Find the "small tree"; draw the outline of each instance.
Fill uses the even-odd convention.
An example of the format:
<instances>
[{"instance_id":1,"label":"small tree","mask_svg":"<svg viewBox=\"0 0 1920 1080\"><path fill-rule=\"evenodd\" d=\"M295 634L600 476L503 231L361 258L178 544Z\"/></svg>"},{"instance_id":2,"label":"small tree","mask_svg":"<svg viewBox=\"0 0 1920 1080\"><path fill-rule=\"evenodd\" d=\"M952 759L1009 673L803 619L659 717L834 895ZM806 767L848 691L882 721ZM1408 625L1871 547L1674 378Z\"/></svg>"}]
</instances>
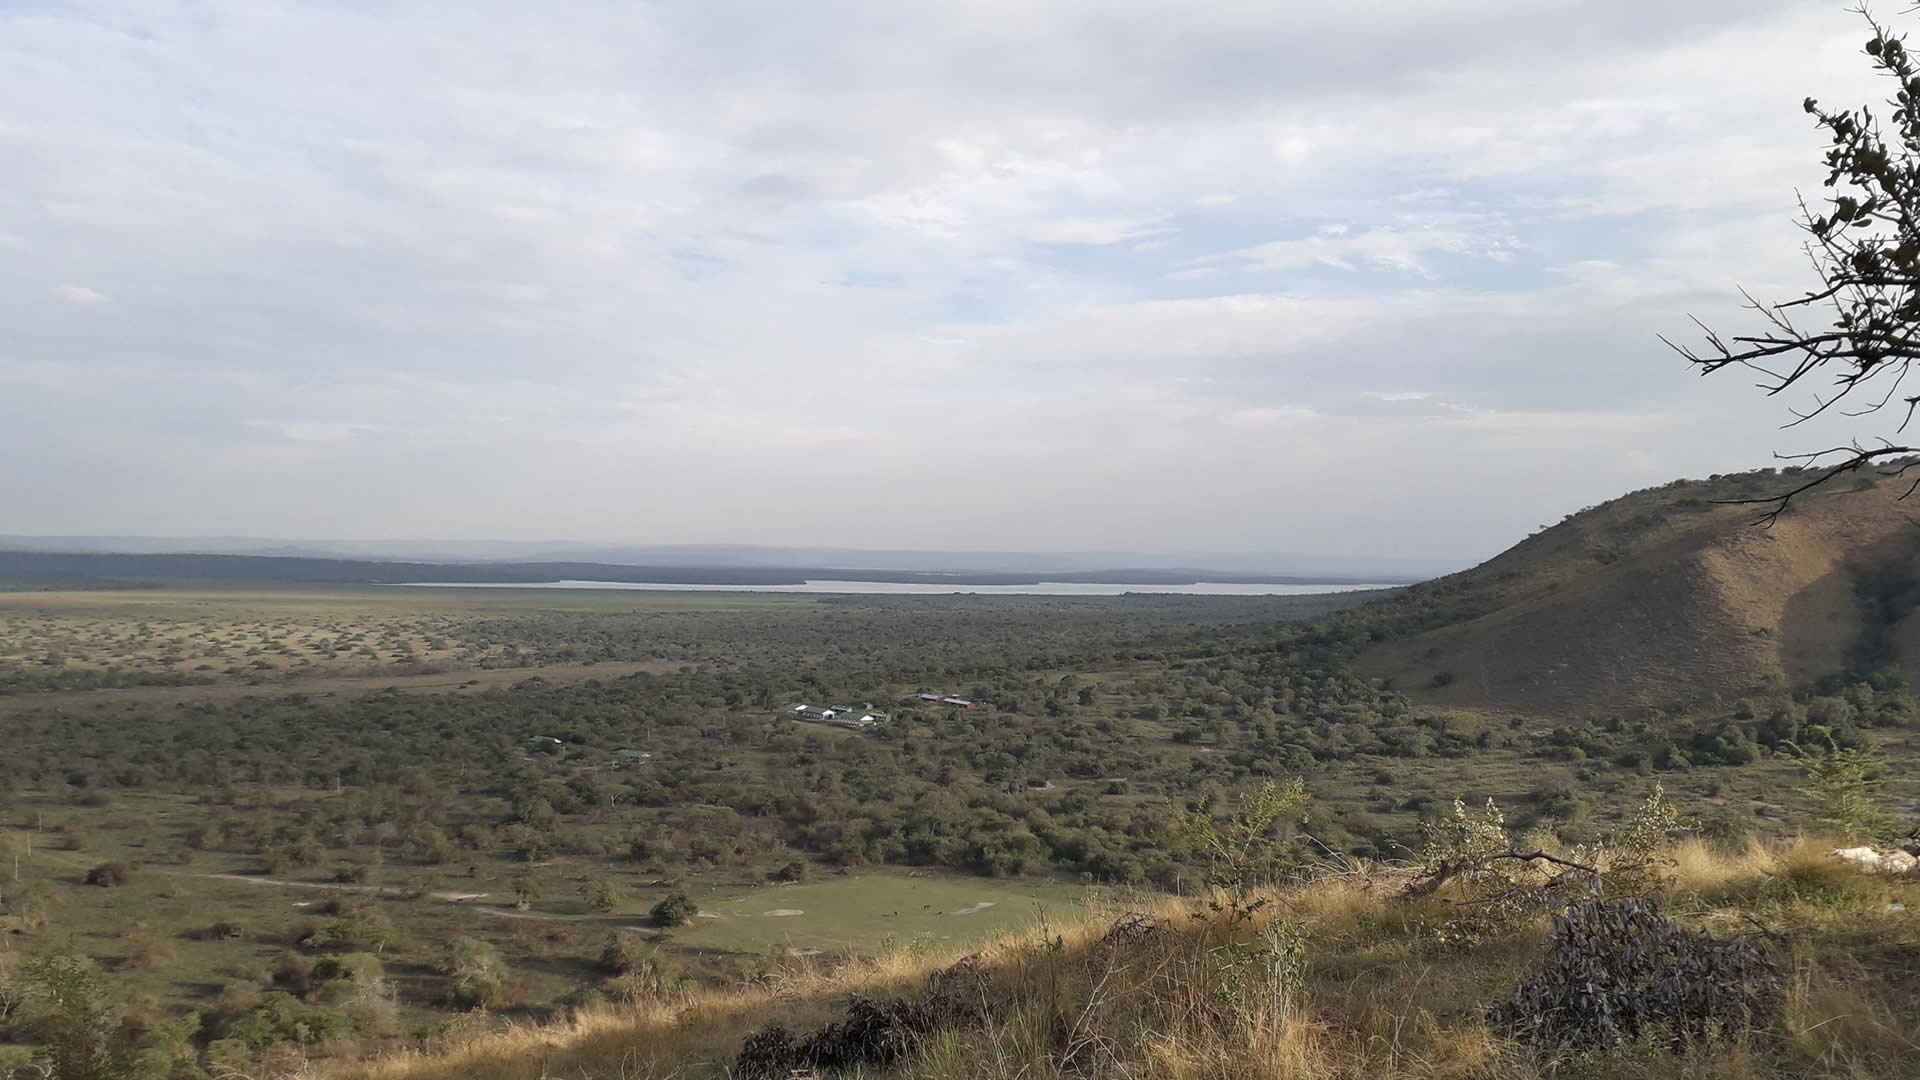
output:
<instances>
[{"instance_id":1,"label":"small tree","mask_svg":"<svg viewBox=\"0 0 1920 1080\"><path fill-rule=\"evenodd\" d=\"M580 890L582 897L593 910L603 913L609 913L616 909L623 898L621 892L611 879L603 877L597 877L582 883Z\"/></svg>"},{"instance_id":2,"label":"small tree","mask_svg":"<svg viewBox=\"0 0 1920 1080\"><path fill-rule=\"evenodd\" d=\"M516 897L516 907L521 910L525 910L531 906L532 902L540 898L540 892L537 881L529 874L519 874L512 879L511 887Z\"/></svg>"},{"instance_id":3,"label":"small tree","mask_svg":"<svg viewBox=\"0 0 1920 1080\"><path fill-rule=\"evenodd\" d=\"M610 976L622 976L647 969L652 963L653 948L641 934L633 932L616 932L609 937L600 957L602 966Z\"/></svg>"},{"instance_id":4,"label":"small tree","mask_svg":"<svg viewBox=\"0 0 1920 1080\"><path fill-rule=\"evenodd\" d=\"M650 919L655 926L668 929L683 926L698 915L699 909L696 903L683 893L673 893L653 906L650 912Z\"/></svg>"},{"instance_id":5,"label":"small tree","mask_svg":"<svg viewBox=\"0 0 1920 1080\"><path fill-rule=\"evenodd\" d=\"M440 971L452 981L452 997L458 1003L469 1006L485 1007L499 1003L504 994L508 969L498 950L491 944L473 937L459 936L449 942L441 958Z\"/></svg>"},{"instance_id":6,"label":"small tree","mask_svg":"<svg viewBox=\"0 0 1920 1080\"><path fill-rule=\"evenodd\" d=\"M1290 839L1281 835L1280 826L1283 820L1297 817L1310 799L1300 778L1279 784L1269 780L1257 789L1242 795L1237 810L1224 823L1203 812L1189 812L1180 820L1179 831L1199 852L1207 867L1206 884L1235 892L1236 896L1258 885L1267 883L1294 864L1294 853Z\"/></svg>"},{"instance_id":7,"label":"small tree","mask_svg":"<svg viewBox=\"0 0 1920 1080\"><path fill-rule=\"evenodd\" d=\"M28 1031L40 1045L36 1057L60 1080L137 1080L164 1074L165 1063L133 1043L119 1022L121 1010L109 995L106 976L91 959L69 953L54 953L28 962L23 973L27 992Z\"/></svg>"},{"instance_id":8,"label":"small tree","mask_svg":"<svg viewBox=\"0 0 1920 1080\"><path fill-rule=\"evenodd\" d=\"M1830 737L1824 749L1785 744L1788 750L1806 768L1807 786L1801 790L1814 801L1816 819L1837 829L1850 841L1885 832L1892 822L1882 807L1881 793L1886 762L1876 749L1840 748Z\"/></svg>"}]
</instances>

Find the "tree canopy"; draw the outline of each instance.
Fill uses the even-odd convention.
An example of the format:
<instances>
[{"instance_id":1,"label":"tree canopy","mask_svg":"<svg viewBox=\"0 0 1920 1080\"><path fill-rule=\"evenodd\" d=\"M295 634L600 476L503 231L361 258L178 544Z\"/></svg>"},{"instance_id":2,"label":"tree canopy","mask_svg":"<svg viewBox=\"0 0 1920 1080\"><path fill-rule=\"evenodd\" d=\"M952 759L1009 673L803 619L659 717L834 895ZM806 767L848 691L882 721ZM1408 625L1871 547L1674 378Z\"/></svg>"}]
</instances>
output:
<instances>
[{"instance_id":1,"label":"tree canopy","mask_svg":"<svg viewBox=\"0 0 1920 1080\"><path fill-rule=\"evenodd\" d=\"M1736 367L1760 373L1762 389L1774 396L1802 386L1815 387L1812 407L1796 411L1789 428L1834 410L1850 416L1868 415L1893 405L1898 417L1889 438L1787 456L1819 466L1790 491L1753 502L1770 503L1769 522L1797 496L1845 473L1920 453L1920 444L1900 444L1920 404L1920 389L1903 385L1914 361L1920 358L1920 68L1903 38L1859 8L1871 31L1863 51L1875 68L1897 85L1885 122L1872 107L1828 109L1809 96L1803 106L1829 140L1824 197L1814 204L1801 198L1801 226L1820 287L1790 300L1767 302L1745 295L1760 324L1748 333L1725 335L1703 325L1702 346L1671 345L1706 375ZM1920 462L1901 460L1890 471L1899 475Z\"/></svg>"}]
</instances>

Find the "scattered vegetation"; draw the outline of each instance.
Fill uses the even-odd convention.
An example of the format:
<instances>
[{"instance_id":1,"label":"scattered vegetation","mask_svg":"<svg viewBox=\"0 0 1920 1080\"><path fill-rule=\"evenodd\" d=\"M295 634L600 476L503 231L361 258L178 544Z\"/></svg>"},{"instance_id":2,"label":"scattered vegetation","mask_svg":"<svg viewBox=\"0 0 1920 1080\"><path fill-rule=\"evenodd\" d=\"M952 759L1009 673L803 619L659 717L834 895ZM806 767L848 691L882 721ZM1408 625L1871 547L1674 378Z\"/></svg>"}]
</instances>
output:
<instances>
[{"instance_id":1,"label":"scattered vegetation","mask_svg":"<svg viewBox=\"0 0 1920 1080\"><path fill-rule=\"evenodd\" d=\"M1436 947L1434 925L1455 915L1447 893L1407 898L1408 873L1371 863L1326 864L1301 883L1250 891L1238 917L1173 899L1034 928L970 957L900 948L831 971L798 961L765 980L724 991L690 991L637 1009L579 1016L571 1024L462 1039L435 1050L342 1069L354 1080L533 1079L541 1075L794 1076L908 1076L933 1080L1064 1080L1083 1077L1376 1078L1451 1076L1890 1077L1909 1076L1920 1003L1906 960L1920 951L1920 929L1894 905L1920 901L1920 882L1868 878L1805 844L1717 847L1694 838L1662 845L1671 873L1666 901L1585 901L1516 925L1469 951ZM929 978L959 962L962 979Z\"/></svg>"}]
</instances>

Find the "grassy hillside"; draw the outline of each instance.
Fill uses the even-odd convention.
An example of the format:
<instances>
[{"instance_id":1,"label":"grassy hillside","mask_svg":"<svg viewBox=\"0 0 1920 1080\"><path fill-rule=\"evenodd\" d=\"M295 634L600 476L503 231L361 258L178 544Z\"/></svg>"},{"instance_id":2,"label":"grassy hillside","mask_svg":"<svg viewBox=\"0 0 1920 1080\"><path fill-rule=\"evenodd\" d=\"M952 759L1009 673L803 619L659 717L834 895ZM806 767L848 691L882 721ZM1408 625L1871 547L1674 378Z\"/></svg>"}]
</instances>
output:
<instances>
[{"instance_id":1,"label":"grassy hillside","mask_svg":"<svg viewBox=\"0 0 1920 1080\"><path fill-rule=\"evenodd\" d=\"M738 990L660 994L629 1009L590 1011L554 1026L451 1031L425 1050L332 1068L323 1075L350 1080L501 1080L740 1077L751 1071L736 1057L749 1035L777 1023L800 1037L847 1016L851 996L944 1004L917 1014L902 1007L832 1033L843 1040L920 1025L890 1044L898 1059L835 1070L842 1076L1046 1080L1072 1078L1468 1077L1910 1077L1920 1045L1920 925L1908 911L1920 902L1920 878L1867 878L1807 843L1718 851L1694 840L1672 849L1666 913L1721 940L1744 936L1777 967L1784 992L1781 1008L1756 1030L1677 1039L1651 1029L1627 1046L1581 1052L1531 1050L1487 1022L1487 1007L1508 995L1547 955L1545 918L1525 918L1466 947L1446 946L1437 928L1461 916L1461 892L1405 899L1407 879L1377 866L1327 866L1317 880L1219 905L1163 898L1134 913L1108 909L1001 938L928 994L929 976L962 960L960 950L900 951L828 971L798 960Z\"/></svg>"},{"instance_id":2,"label":"grassy hillside","mask_svg":"<svg viewBox=\"0 0 1920 1080\"><path fill-rule=\"evenodd\" d=\"M1382 624L1396 632L1358 659L1360 673L1382 678L1423 704L1488 707L1538 715L1677 705L1812 682L1851 669L1887 664L1920 675L1920 628L1904 618L1914 605L1910 583L1920 539L1904 482L1864 480L1800 499L1770 528L1755 525L1756 508L1722 501L1770 496L1793 485L1794 477L1766 471L1651 488L1572 515L1476 568L1420 585L1374 606Z\"/></svg>"}]
</instances>

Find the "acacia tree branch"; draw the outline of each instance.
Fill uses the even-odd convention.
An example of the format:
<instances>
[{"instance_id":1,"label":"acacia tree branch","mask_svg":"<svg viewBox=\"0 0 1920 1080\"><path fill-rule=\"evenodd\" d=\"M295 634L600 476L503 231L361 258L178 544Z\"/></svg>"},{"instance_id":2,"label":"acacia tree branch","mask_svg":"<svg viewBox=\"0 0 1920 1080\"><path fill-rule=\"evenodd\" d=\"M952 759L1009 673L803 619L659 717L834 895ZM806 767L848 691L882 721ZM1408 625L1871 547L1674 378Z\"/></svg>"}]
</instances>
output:
<instances>
[{"instance_id":1,"label":"acacia tree branch","mask_svg":"<svg viewBox=\"0 0 1920 1080\"><path fill-rule=\"evenodd\" d=\"M1769 506L1770 510L1756 518L1755 523L1769 528L1785 513L1793 499L1814 489L1847 472L1856 471L1882 458L1920 454L1920 447L1887 445L1877 449L1845 447L1799 455L1775 455L1782 460L1815 460L1842 452L1850 455L1846 460L1823 470L1812 479L1780 495L1754 499L1718 500L1721 505L1746 505ZM1913 462L1902 466L1896 476L1912 467Z\"/></svg>"},{"instance_id":2,"label":"acacia tree branch","mask_svg":"<svg viewBox=\"0 0 1920 1080\"><path fill-rule=\"evenodd\" d=\"M1526 861L1543 861L1566 868L1594 875L1601 873L1597 868L1563 859L1549 854L1540 849L1530 853L1508 852L1491 856L1489 861L1507 860Z\"/></svg>"},{"instance_id":3,"label":"acacia tree branch","mask_svg":"<svg viewBox=\"0 0 1920 1080\"><path fill-rule=\"evenodd\" d=\"M1853 8L1871 33L1862 50L1875 70L1901 88L1885 105L1886 125L1875 108L1827 109L1808 97L1803 108L1827 139L1825 197L1814 204L1799 196L1800 224L1818 287L1792 299L1770 304L1741 289L1745 306L1760 325L1754 333L1723 335L1695 319L1704 340L1697 349L1660 338L1705 376L1738 365L1761 375L1760 389L1770 397L1813 387L1809 404L1789 408L1793 428L1834 412L1857 420L1903 401L1894 431L1903 433L1920 410L1920 395L1902 396L1903 385L1920 357L1920 64L1903 39L1861 7ZM1886 442L1871 450L1855 445L1794 457L1816 463L1844 455L1778 496L1730 501L1770 507L1757 523L1772 525L1797 497L1871 463L1916 451ZM1832 322L1823 328L1797 325L1796 312L1829 311Z\"/></svg>"}]
</instances>

